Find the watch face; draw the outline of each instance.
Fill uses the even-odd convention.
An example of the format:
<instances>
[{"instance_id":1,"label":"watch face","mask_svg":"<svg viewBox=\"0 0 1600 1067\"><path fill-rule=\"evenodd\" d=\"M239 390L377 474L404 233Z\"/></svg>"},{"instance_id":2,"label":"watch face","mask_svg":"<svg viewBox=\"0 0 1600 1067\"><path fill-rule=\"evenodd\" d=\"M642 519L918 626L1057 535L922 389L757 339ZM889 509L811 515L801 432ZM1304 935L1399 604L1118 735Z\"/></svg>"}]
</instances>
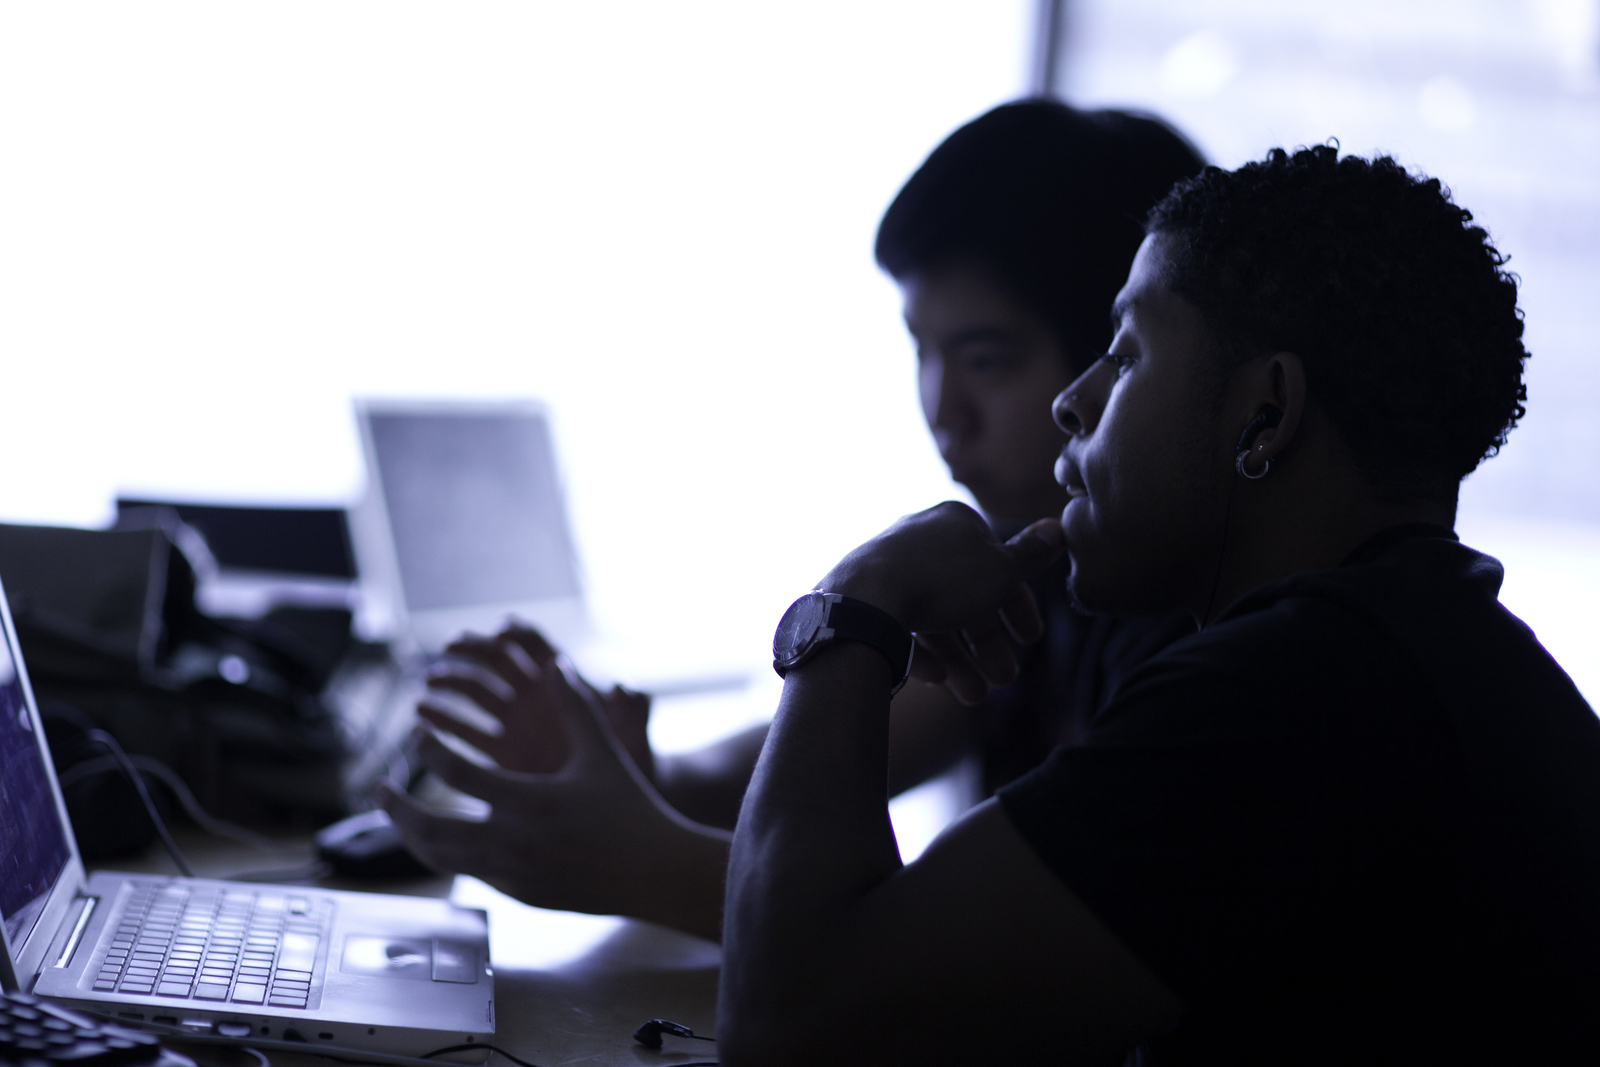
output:
<instances>
[{"instance_id":1,"label":"watch face","mask_svg":"<svg viewBox=\"0 0 1600 1067\"><path fill-rule=\"evenodd\" d=\"M804 650L822 624L826 613L826 601L823 594L812 592L796 600L784 614L774 635L773 648L774 659L780 662L789 660Z\"/></svg>"}]
</instances>

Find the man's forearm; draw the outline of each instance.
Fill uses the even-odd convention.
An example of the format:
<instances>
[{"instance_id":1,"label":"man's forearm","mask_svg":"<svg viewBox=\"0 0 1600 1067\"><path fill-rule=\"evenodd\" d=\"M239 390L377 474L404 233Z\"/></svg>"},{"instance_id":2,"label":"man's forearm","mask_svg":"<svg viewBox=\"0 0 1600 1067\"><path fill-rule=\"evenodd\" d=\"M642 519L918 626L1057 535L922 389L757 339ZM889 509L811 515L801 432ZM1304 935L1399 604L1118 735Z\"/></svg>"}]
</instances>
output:
<instances>
[{"instance_id":1,"label":"man's forearm","mask_svg":"<svg viewBox=\"0 0 1600 1067\"><path fill-rule=\"evenodd\" d=\"M670 846L671 860L665 863L658 862L641 874L642 891L634 916L693 934L711 941L720 941L722 936L724 891L731 838L726 832L707 827L683 825L684 833L674 835Z\"/></svg>"},{"instance_id":2,"label":"man's forearm","mask_svg":"<svg viewBox=\"0 0 1600 1067\"><path fill-rule=\"evenodd\" d=\"M890 668L880 653L864 645L845 642L825 649L815 660L792 672L740 815L730 858L724 934L727 950L719 1018L733 1021L730 1048L767 1048L780 1032L804 1015L830 964L832 942L845 935L844 919L861 896L902 866L887 813L887 762Z\"/></svg>"},{"instance_id":3,"label":"man's forearm","mask_svg":"<svg viewBox=\"0 0 1600 1067\"><path fill-rule=\"evenodd\" d=\"M655 758L654 783L665 800L686 817L706 826L732 830L770 726L764 723L698 750ZM969 751L973 740L973 712L958 703L945 687L912 681L894 698L890 710L888 776L891 795L910 789L947 770Z\"/></svg>"},{"instance_id":4,"label":"man's forearm","mask_svg":"<svg viewBox=\"0 0 1600 1067\"><path fill-rule=\"evenodd\" d=\"M655 785L665 800L686 817L698 823L732 831L738 816L740 807L767 734L768 726L763 723L700 750L669 756L657 757L655 761Z\"/></svg>"}]
</instances>

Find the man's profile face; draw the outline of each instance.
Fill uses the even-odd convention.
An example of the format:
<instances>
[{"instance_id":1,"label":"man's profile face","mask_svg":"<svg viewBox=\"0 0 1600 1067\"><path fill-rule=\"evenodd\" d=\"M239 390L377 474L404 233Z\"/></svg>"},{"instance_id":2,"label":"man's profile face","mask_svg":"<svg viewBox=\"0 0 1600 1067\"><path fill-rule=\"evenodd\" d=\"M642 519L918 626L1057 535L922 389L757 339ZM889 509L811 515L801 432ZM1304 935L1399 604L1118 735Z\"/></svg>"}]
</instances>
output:
<instances>
[{"instance_id":1,"label":"man's profile face","mask_svg":"<svg viewBox=\"0 0 1600 1067\"><path fill-rule=\"evenodd\" d=\"M1055 471L1071 498L1061 516L1072 561L1070 584L1074 597L1087 609L1127 616L1185 608L1200 612L1216 567L1232 466L1231 442L1216 410L1219 382L1208 355L1204 323L1196 308L1161 284L1165 239L1159 234L1145 239L1116 303L1116 332L1109 354L1065 390L1055 403L1056 420L1069 435Z\"/></svg>"},{"instance_id":2,"label":"man's profile face","mask_svg":"<svg viewBox=\"0 0 1600 1067\"><path fill-rule=\"evenodd\" d=\"M1056 514L1066 499L1050 473L1061 436L1051 420L1050 401L1073 379L1060 343L1048 322L1012 298L978 264L958 259L908 273L900 279L906 324L917 346L920 395L924 416L953 478L971 490L981 509L993 519L1028 521Z\"/></svg>"}]
</instances>

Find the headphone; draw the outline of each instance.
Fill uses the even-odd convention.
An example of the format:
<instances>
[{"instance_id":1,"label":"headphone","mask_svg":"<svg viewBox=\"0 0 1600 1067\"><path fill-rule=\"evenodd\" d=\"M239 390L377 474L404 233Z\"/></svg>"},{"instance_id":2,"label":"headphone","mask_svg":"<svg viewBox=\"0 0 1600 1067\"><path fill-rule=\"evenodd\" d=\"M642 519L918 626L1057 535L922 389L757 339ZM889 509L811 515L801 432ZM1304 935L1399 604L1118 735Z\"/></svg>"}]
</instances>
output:
<instances>
[{"instance_id":1,"label":"headphone","mask_svg":"<svg viewBox=\"0 0 1600 1067\"><path fill-rule=\"evenodd\" d=\"M690 1027L668 1020L658 1018L649 1020L639 1026L633 1035L635 1041L647 1048L654 1049L661 1049L663 1045L662 1033L684 1038L697 1039L705 1041L716 1041L714 1037L695 1033ZM697 1067L692 1064L684 1064L679 1067Z\"/></svg>"},{"instance_id":2,"label":"headphone","mask_svg":"<svg viewBox=\"0 0 1600 1067\"><path fill-rule=\"evenodd\" d=\"M1281 410L1271 405L1266 405L1256 414L1243 430L1236 445L1236 471L1242 477L1248 480L1259 480L1265 477L1270 469L1270 459L1264 461L1264 465L1259 473L1251 474L1244 468L1244 462L1260 433L1267 429L1276 427L1280 424L1283 414Z\"/></svg>"}]
</instances>

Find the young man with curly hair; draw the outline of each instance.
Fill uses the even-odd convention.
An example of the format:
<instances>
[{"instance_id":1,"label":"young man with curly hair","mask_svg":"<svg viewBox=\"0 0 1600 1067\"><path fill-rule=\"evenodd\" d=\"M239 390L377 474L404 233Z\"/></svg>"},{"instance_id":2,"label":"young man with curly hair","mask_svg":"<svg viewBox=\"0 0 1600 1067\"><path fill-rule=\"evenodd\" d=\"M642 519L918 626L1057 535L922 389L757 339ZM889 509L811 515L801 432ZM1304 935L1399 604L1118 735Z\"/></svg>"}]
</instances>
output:
<instances>
[{"instance_id":1,"label":"young man with curly hair","mask_svg":"<svg viewBox=\"0 0 1600 1067\"><path fill-rule=\"evenodd\" d=\"M786 615L777 644L788 671L783 699L741 812L729 867L719 1039L729 1066L828 1063L1440 1064L1590 1062L1600 1044L1600 721L1529 630L1497 603L1500 566L1452 534L1458 482L1498 448L1523 411L1521 317L1503 257L1436 181L1320 146L1184 181L1158 205L1116 308L1111 350L1058 396L1054 416L1067 437L1055 473L1070 498L1063 513L1002 543L971 510L950 503L906 519L850 554L817 586L850 613L807 595ZM899 655L915 631L917 671L969 687L1011 676L1012 639L1041 629L1026 580L1066 551L1073 597L1092 610L1123 616L1185 610L1200 628L1137 668L1076 748L1063 748L951 827L913 864L901 865L884 811L889 694L906 672ZM841 614L840 635L814 625L825 609Z\"/></svg>"}]
</instances>

